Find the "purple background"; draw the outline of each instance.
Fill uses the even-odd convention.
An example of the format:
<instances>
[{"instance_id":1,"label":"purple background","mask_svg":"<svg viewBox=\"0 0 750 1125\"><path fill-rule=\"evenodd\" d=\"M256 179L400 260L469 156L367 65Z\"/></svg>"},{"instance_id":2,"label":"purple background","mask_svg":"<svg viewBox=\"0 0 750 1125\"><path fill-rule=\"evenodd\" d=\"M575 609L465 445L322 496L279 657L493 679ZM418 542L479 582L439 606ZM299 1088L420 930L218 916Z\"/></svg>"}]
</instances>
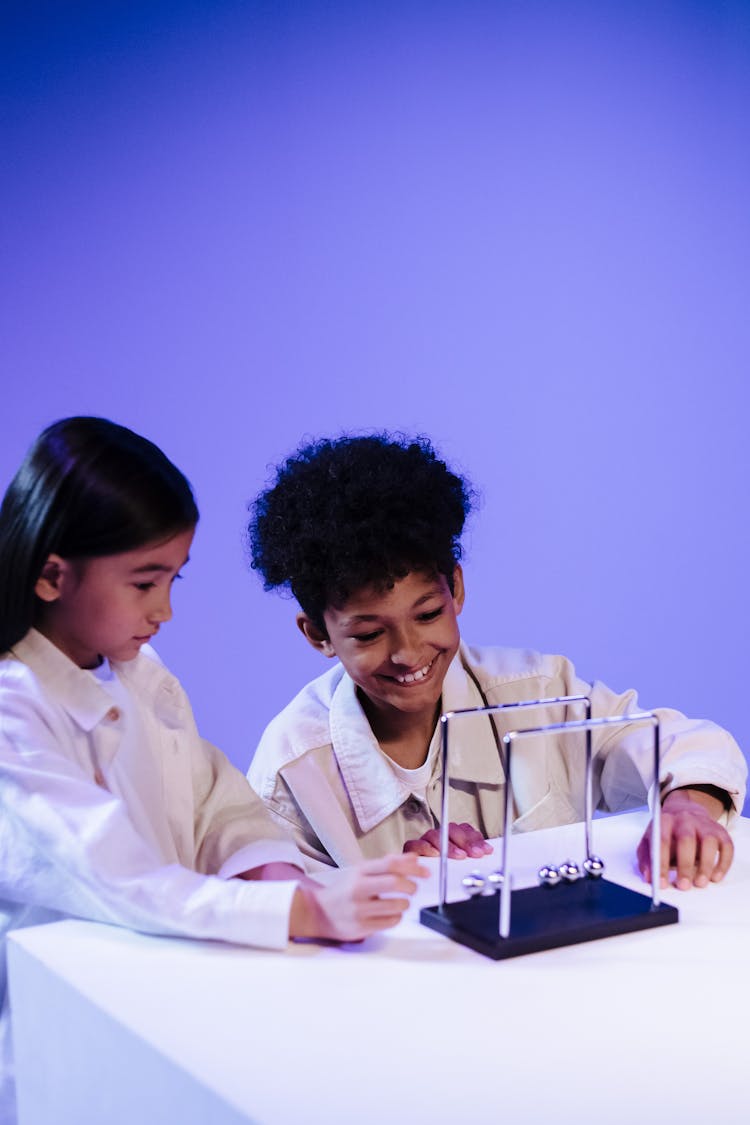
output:
<instances>
[{"instance_id":1,"label":"purple background","mask_svg":"<svg viewBox=\"0 0 750 1125\"><path fill-rule=\"evenodd\" d=\"M745 671L748 612L748 359L750 348L750 4L743 2L644 2L274 3L5 4L2 9L0 361L2 365L0 483L4 487L39 428L61 415L98 412L131 426L159 443L193 481L203 515L191 562L159 650L189 689L202 730L245 770L264 722L308 679L328 668L295 631L293 603L266 593L246 567L241 539L246 506L274 464L306 436L384 427L424 432L483 489L483 506L467 534L465 636L474 643L504 643L566 653L585 676L640 690L643 705L669 704L722 722L750 747Z\"/></svg>"}]
</instances>

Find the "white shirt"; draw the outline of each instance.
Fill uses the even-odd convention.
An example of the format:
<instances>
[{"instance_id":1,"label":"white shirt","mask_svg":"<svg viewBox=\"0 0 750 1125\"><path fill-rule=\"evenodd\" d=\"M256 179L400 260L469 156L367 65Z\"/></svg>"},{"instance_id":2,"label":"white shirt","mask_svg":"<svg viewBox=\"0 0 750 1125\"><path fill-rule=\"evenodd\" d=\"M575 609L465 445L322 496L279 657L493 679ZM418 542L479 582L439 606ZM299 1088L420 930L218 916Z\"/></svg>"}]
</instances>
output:
<instances>
[{"instance_id":1,"label":"white shirt","mask_svg":"<svg viewBox=\"0 0 750 1125\"><path fill-rule=\"evenodd\" d=\"M432 738L426 759L420 766L410 769L402 766L385 754L387 763L396 777L410 793L422 802L426 804L427 796L427 788L436 765L439 748L439 734L437 730Z\"/></svg>"},{"instance_id":2,"label":"white shirt","mask_svg":"<svg viewBox=\"0 0 750 1125\"><path fill-rule=\"evenodd\" d=\"M180 862L169 827L164 788L164 773L148 739L146 716L142 714L137 701L106 658L98 668L91 670L91 674L104 688L123 717L121 742L115 755L104 769L98 768L94 779L123 800L132 823L141 838L167 863Z\"/></svg>"},{"instance_id":3,"label":"white shirt","mask_svg":"<svg viewBox=\"0 0 750 1125\"><path fill-rule=\"evenodd\" d=\"M91 672L81 669L34 629L10 653L0 657L0 1067L0 1121L13 1121L5 973L5 935L8 930L69 915L113 923L152 933L222 940L279 949L286 945L294 882L254 882L229 878L273 860L303 865L297 849L270 817L239 771L214 747L199 737L187 698L179 684L147 646L133 661L113 665L117 701ZM148 785L159 783L145 795L145 783L132 785L129 772L145 764ZM142 832L144 818L154 817L154 831Z\"/></svg>"}]
</instances>

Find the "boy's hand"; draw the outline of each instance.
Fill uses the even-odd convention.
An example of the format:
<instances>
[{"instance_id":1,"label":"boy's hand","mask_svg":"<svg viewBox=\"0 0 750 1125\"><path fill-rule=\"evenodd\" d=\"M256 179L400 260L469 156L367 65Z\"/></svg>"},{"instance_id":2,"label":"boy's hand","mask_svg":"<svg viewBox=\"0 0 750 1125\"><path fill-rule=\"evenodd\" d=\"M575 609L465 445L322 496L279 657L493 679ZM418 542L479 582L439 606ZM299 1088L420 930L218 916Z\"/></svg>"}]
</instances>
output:
<instances>
[{"instance_id":1,"label":"boy's hand","mask_svg":"<svg viewBox=\"0 0 750 1125\"><path fill-rule=\"evenodd\" d=\"M396 925L409 905L409 897L418 889L414 879L428 877L427 869L420 866L416 856L399 855L385 857L340 870L335 878L322 885L309 878L302 878L294 896L290 917L290 937L327 939L337 941L359 941L373 933Z\"/></svg>"},{"instance_id":2,"label":"boy's hand","mask_svg":"<svg viewBox=\"0 0 750 1125\"><path fill-rule=\"evenodd\" d=\"M725 809L721 801L705 793L687 788L675 790L668 794L663 803L661 821L660 883L662 887L667 887L670 868L676 868L675 887L688 891L692 886L705 887L711 882L720 882L731 865L734 849L730 834L714 819ZM638 845L637 856L640 871L646 881L652 881L651 868L650 825Z\"/></svg>"},{"instance_id":3,"label":"boy's hand","mask_svg":"<svg viewBox=\"0 0 750 1125\"><path fill-rule=\"evenodd\" d=\"M492 853L493 848L474 827L467 823L460 824L452 822L449 825L449 838L448 857L460 859L469 857L476 858ZM402 851L428 857L440 856L440 829L431 829L418 839L407 841Z\"/></svg>"}]
</instances>

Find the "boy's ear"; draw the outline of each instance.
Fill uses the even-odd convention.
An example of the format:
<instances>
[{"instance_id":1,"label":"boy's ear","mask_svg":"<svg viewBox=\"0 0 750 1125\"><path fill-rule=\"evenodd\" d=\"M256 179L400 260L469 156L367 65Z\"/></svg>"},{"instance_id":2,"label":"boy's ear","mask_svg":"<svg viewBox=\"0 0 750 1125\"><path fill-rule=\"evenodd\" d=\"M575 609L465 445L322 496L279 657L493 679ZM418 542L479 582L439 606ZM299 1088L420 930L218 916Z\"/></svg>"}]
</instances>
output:
<instances>
[{"instance_id":1,"label":"boy's ear","mask_svg":"<svg viewBox=\"0 0 750 1125\"><path fill-rule=\"evenodd\" d=\"M456 614L460 614L464 604L465 596L465 589L462 568L460 564L456 564L453 574L453 601Z\"/></svg>"},{"instance_id":2,"label":"boy's ear","mask_svg":"<svg viewBox=\"0 0 750 1125\"><path fill-rule=\"evenodd\" d=\"M62 593L63 585L67 575L68 563L61 556L54 554L50 554L43 566L34 588L35 594L44 602L51 603L59 599Z\"/></svg>"},{"instance_id":3,"label":"boy's ear","mask_svg":"<svg viewBox=\"0 0 750 1125\"><path fill-rule=\"evenodd\" d=\"M318 651L328 657L335 657L335 651L327 635L321 631L309 616L302 612L297 615L296 620L298 627L310 644Z\"/></svg>"}]
</instances>

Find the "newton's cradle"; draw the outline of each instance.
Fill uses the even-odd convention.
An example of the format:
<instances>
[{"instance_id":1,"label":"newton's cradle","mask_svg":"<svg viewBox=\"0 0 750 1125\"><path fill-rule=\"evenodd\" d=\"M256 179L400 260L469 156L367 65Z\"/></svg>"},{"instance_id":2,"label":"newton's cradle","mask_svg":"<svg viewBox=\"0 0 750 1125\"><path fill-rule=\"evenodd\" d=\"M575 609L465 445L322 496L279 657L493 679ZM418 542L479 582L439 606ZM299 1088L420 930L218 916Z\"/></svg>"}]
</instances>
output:
<instances>
[{"instance_id":1,"label":"newton's cradle","mask_svg":"<svg viewBox=\"0 0 750 1125\"><path fill-rule=\"evenodd\" d=\"M441 715L442 793L438 904L420 910L421 923L493 960L497 960L678 922L678 909L659 901L659 864L652 863L652 888L650 897L604 878L605 863L592 849L592 733L599 728L638 723L648 724L652 727L655 792L650 844L652 857L660 855L660 803L658 799L658 780L660 773L660 719L652 712L638 712L622 716L591 718L591 700L583 694L453 711ZM462 880L468 899L447 903L449 760L449 726L462 718L503 711L583 703L587 718L510 731L503 736L500 751L505 777L501 869L484 876L473 872ZM563 737L575 732L585 733L584 858L581 865L569 859L541 867L538 886L513 891L511 886L512 754L515 743L533 737Z\"/></svg>"}]
</instances>

